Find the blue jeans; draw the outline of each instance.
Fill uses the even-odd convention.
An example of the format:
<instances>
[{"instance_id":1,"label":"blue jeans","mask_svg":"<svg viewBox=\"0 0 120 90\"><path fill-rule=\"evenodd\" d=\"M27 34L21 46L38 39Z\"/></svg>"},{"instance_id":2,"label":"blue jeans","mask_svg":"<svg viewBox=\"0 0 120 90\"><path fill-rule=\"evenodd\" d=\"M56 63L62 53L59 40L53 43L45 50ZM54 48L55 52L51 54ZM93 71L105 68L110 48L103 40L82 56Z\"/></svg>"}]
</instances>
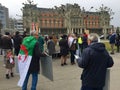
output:
<instances>
[{"instance_id":1,"label":"blue jeans","mask_svg":"<svg viewBox=\"0 0 120 90\"><path fill-rule=\"evenodd\" d=\"M38 80L38 73L32 73L32 83L31 90L36 90L36 88ZM22 90L27 90L27 86L30 74L31 73L27 73L24 83L23 82Z\"/></svg>"},{"instance_id":2,"label":"blue jeans","mask_svg":"<svg viewBox=\"0 0 120 90\"><path fill-rule=\"evenodd\" d=\"M94 88L86 86L82 86L81 89L82 90L103 90L103 88L102 87L96 88Z\"/></svg>"}]
</instances>

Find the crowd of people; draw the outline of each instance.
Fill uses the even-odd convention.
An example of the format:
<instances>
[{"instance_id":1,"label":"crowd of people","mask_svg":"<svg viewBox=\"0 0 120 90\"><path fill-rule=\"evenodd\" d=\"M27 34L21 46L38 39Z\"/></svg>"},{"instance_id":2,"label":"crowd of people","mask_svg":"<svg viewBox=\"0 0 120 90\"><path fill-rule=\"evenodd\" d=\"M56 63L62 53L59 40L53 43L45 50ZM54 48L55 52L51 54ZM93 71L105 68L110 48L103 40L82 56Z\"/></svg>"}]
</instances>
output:
<instances>
[{"instance_id":1,"label":"crowd of people","mask_svg":"<svg viewBox=\"0 0 120 90\"><path fill-rule=\"evenodd\" d=\"M41 36L43 35L36 33L38 32L34 32L29 36L27 36L24 32L24 35L20 35L19 31L15 32L15 35L11 36L9 32L5 32L5 34L4 35L0 35L0 47L2 52L0 52L0 53L4 55L4 65L6 68L6 79L8 79L11 77L9 76L14 77L14 73L12 69L14 68L14 57L15 55L18 56L20 52L21 49L23 50L23 47L21 48L21 45L26 42L24 41L30 39L35 41L36 42L32 50L32 58L28 72L22 87L22 90L26 90L27 89L27 85L30 74L32 74L33 81L32 82L31 90L36 90L36 88L38 77L40 64L39 63L40 57L45 56L45 53L43 52L47 52L50 56L54 57L53 56L56 52L56 44L57 46L57 43L60 48L61 63L60 64L62 67L68 64L67 61L67 56L70 55L70 61L71 65L73 65L77 63L79 67L83 68L83 72L81 76L82 81L82 85L81 90L103 90L103 87L105 82L105 78L106 70L108 67L112 67L113 63L113 60L106 49L104 44L103 43L99 43L99 36L98 38L96 34L89 34L89 35L84 32L83 34L71 33L67 35L68 34L62 34L58 39L58 37L54 35L50 35L47 37ZM117 52L119 52L120 41L120 37L119 33L111 32L109 38L110 43L111 47L111 54L113 54L115 53L114 48L115 44L117 47ZM75 55L78 55L79 57L80 58L75 58ZM89 78L92 77L88 74L92 74L94 78ZM97 71L98 70L99 72L94 75L95 71ZM86 74L90 76L86 78ZM45 43L47 47L45 49L45 45L44 45ZM76 63L75 59L78 61ZM101 55L103 56L105 57L101 57ZM96 69L93 68L96 67ZM102 75L102 77L99 76Z\"/></svg>"}]
</instances>

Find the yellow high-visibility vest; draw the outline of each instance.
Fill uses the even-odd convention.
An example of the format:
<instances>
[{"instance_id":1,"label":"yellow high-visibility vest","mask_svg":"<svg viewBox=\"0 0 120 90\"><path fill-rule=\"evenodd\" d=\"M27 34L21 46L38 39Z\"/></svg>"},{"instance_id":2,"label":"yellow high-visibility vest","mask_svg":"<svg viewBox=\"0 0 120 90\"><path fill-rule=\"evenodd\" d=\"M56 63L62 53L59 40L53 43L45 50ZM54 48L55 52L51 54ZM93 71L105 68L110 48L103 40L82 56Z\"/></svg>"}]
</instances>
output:
<instances>
[{"instance_id":1,"label":"yellow high-visibility vest","mask_svg":"<svg viewBox=\"0 0 120 90\"><path fill-rule=\"evenodd\" d=\"M80 36L78 39L78 44L82 44L82 38Z\"/></svg>"}]
</instances>

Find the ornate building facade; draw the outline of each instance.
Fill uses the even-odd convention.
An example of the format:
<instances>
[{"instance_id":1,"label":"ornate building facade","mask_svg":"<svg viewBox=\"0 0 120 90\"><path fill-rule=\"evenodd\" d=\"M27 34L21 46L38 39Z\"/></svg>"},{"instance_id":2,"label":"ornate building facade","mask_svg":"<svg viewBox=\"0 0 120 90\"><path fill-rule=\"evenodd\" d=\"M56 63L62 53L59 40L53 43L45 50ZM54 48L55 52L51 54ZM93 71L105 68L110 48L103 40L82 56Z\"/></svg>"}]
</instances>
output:
<instances>
[{"instance_id":1,"label":"ornate building facade","mask_svg":"<svg viewBox=\"0 0 120 90\"><path fill-rule=\"evenodd\" d=\"M59 35L57 34L69 33L73 33L75 32L79 34L79 33L83 33L86 30L90 32L91 33L95 32L99 34L106 33L108 33L110 29L110 16L108 12L104 11L95 12L91 12L85 11L83 8L82 10L78 4L73 4L75 5L69 4L63 5L59 7L51 8L38 8L37 5L33 4L29 3L31 4L25 4L23 8L23 24L25 29L26 29L29 33L30 29L31 31L34 23L35 29L37 29L40 33L45 34L54 34L52 33Z\"/></svg>"}]
</instances>

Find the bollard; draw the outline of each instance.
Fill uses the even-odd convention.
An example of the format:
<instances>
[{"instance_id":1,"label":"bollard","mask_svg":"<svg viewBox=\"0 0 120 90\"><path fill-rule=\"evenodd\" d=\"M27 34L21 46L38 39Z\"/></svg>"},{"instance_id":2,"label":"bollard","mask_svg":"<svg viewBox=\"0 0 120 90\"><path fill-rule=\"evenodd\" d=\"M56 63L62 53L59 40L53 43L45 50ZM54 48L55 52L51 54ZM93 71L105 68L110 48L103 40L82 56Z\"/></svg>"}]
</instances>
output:
<instances>
[{"instance_id":1,"label":"bollard","mask_svg":"<svg viewBox=\"0 0 120 90\"><path fill-rule=\"evenodd\" d=\"M15 61L15 74L19 74L18 63L18 57L16 56L14 57Z\"/></svg>"},{"instance_id":2,"label":"bollard","mask_svg":"<svg viewBox=\"0 0 120 90\"><path fill-rule=\"evenodd\" d=\"M110 69L107 69L106 76L105 85L103 89L104 90L110 90Z\"/></svg>"}]
</instances>

